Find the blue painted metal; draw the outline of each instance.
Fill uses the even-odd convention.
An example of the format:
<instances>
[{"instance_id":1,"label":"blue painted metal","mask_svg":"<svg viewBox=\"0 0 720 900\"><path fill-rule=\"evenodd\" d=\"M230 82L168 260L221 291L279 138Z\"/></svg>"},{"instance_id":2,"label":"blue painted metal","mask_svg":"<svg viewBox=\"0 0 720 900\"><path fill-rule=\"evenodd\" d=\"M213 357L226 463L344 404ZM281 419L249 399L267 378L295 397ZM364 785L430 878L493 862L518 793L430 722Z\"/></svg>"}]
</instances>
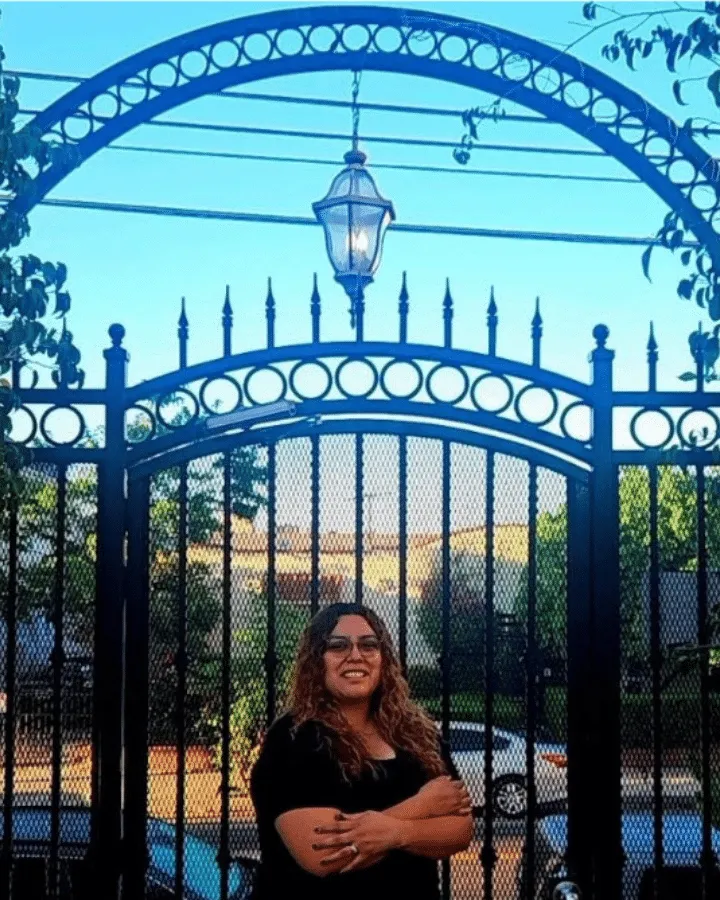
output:
<instances>
[{"instance_id":1,"label":"blue painted metal","mask_svg":"<svg viewBox=\"0 0 720 900\"><path fill-rule=\"evenodd\" d=\"M275 302L268 303L269 346L189 366L132 387L125 386L126 354L121 326L112 326L106 388L94 391L22 387L22 410L30 418L29 439L43 437L53 418L33 411L42 406L77 410L78 432L68 444L35 449L36 460L62 466L83 460L100 464L96 681L97 785L90 858L102 879L100 896L114 898L119 879L118 828L122 812L118 778L120 693L117 688L118 654L124 650L127 665L137 665L128 684L140 699L147 693L138 684L146 675L147 655L139 650L147 635L147 530L148 478L157 472L249 445L268 445L271 535L275 533L276 448L291 437L311 440L312 603L319 606L320 451L326 435L352 435L356 442L356 595L362 587L364 435L395 435L399 449L399 597L403 643L407 637L408 440L420 438L441 442L444 449L443 544L448 551L449 448L457 444L483 448L488 456L486 594L492 599L494 474L497 455L515 457L565 476L568 489L568 714L570 842L567 863L581 884L597 883L603 890L590 900L618 899L622 876L620 846L618 466L687 462L703 468L716 461L720 438L720 399L717 392L695 390L674 392L642 391L614 391L607 327L596 326L592 384L584 383L540 367L541 321L536 310L529 334L533 361L530 365L497 355L498 311L493 296L488 314L488 353L451 347L449 293L442 305L445 346L406 343L407 301L400 292L398 341L320 342L318 292L310 307L314 344L274 346ZM147 865L142 828L147 798L147 717L131 716L133 698L125 696L126 825L141 832L125 845L124 865L128 885L141 885ZM248 431L232 425L209 431L204 422L213 413L212 390L219 385L233 393L228 410L265 400L255 378L276 377L278 397L294 401L294 419L256 424ZM269 542L267 691L267 714L273 715L277 701L275 540ZM129 479L130 544L127 643L123 649L119 624L124 499L122 481ZM105 412L106 438L98 447L87 446L89 408ZM229 796L224 797L223 845L219 857L223 893L230 873L228 852ZM643 431L644 416L659 414L667 427L654 448ZM486 842L482 857L487 895L492 893L496 860L491 842ZM178 397L188 412L187 420L174 424L165 404ZM716 425L699 437L689 430L693 413ZM572 422L579 409L592 417L592 427L585 435ZM128 440L127 426L135 420L145 423L144 440ZM229 354L227 303L221 318L224 354ZM487 717L494 716L492 679L484 701ZM359 366L368 385L361 389L349 376ZM482 649L489 668L494 666L493 641ZM447 719L450 684L444 678L443 719ZM629 411L624 428L612 425L618 411ZM225 581L231 547L225 522ZM533 393L543 399L543 411L532 408ZM715 862L705 853L704 868L711 874ZM496 628L490 607L488 640ZM310 371L320 378L309 385L303 378ZM597 821L602 821L602 838L593 838ZM449 879L444 873L445 899L449 899ZM452 660L442 662L447 677ZM175 838L184 838L181 821ZM228 795L228 771L222 778ZM491 815L485 833L492 835Z\"/></svg>"},{"instance_id":2,"label":"blue painted metal","mask_svg":"<svg viewBox=\"0 0 720 900\"><path fill-rule=\"evenodd\" d=\"M710 156L674 122L640 96L589 65L529 38L486 24L425 11L381 6L325 6L283 10L226 21L172 38L115 64L67 93L33 119L27 127L61 144L48 166L31 181L26 192L12 200L9 209L28 211L80 163L132 128L197 97L263 79L308 72L340 70L374 70L426 77L467 86L497 96L503 96L571 129L622 163L661 197L705 247L717 267L720 263L720 242L712 224L720 199L708 210L701 210L700 185L718 186L718 171ZM681 185L673 180L669 168L680 160L691 164L694 175ZM648 143L666 141L667 152L659 161L649 158Z\"/></svg>"},{"instance_id":3,"label":"blue painted metal","mask_svg":"<svg viewBox=\"0 0 720 900\"><path fill-rule=\"evenodd\" d=\"M270 286L265 306L267 347L234 355L231 346L233 313L227 296L222 312L222 357L187 366L189 325L183 308L178 328L180 369L128 388L122 326L112 325L105 389L77 390L20 385L20 369L12 372L27 422L26 444L44 441L34 459L63 467L78 462L98 463L99 485L94 791L89 858L96 867L98 897L115 899L123 865L129 891L141 887L148 862L143 849L156 828L147 818L147 715L132 717L132 697L125 696L126 824L133 832L121 855L122 653L126 654L128 685L147 704L148 476L199 457L253 444L268 444L270 534L275 534L276 451L284 439L305 437L311 440L312 605L319 604L320 447L323 435L356 436L356 573L362 590L363 442L365 434L395 435L399 446L399 489L401 661L406 667L408 440L418 437L443 442L444 609L449 597L449 478L451 445L464 444L487 450L486 517L486 586L490 604L484 657L490 671L494 666L493 553L494 472L498 453L565 475L568 491L568 624L569 868L592 900L618 900L622 877L620 805L618 471L620 465L694 464L701 490L704 467L717 462L720 445L720 398L704 386L707 362L698 337L694 391L656 391L657 344L652 333L648 346L648 391L614 391L607 327L597 326L591 385L540 367L542 324L538 307L531 324L532 365L498 356L498 310L493 290L487 311L487 353L452 347L453 300L448 289L443 306L443 346L407 343L409 293L403 276L397 342L365 340L361 302L355 341L321 342L321 304L316 282L311 299L311 342L291 347L275 346L276 303ZM279 11L220 23L164 42L105 70L59 99L27 125L60 144L47 165L9 205L26 212L75 167L132 128L194 98L240 84L294 73L364 69L430 77L507 97L575 131L634 172L679 215L720 269L718 168L689 135L631 91L591 67L528 38L455 17L388 7L321 7ZM256 384L269 376L278 381L278 396L296 403L296 420L207 432L210 389L219 383L236 391L235 409L265 400ZM223 897L233 894L229 862L228 645L230 525L226 471L224 535L224 804L219 888ZM267 714L274 715L277 689L275 539L269 542ZM177 880L186 836L167 832L167 884ZM493 887L492 818L488 813L482 860L488 897ZM53 413L64 410L76 419L76 434L54 439ZM11 555L8 631L14 626L17 553ZM651 445L642 424L660 413L667 432ZM123 595L123 546L128 512L135 517L129 528L128 595ZM13 732L14 657L8 656L8 734ZM90 410L104 414L105 430L97 445L90 440ZM13 847L4 840L3 897L9 889ZM710 852L706 793L703 864L708 873L715 864ZM173 397L188 411L186 420L175 424L165 411ZM326 384L315 393L303 386L303 374L314 369ZM362 367L371 387L358 392L347 374ZM688 162L694 175L681 184L671 175L677 162ZM129 441L128 424L144 424L143 440ZM706 185L716 192L711 210L700 207ZM580 410L591 420L587 432L572 425ZM494 692L490 677L485 712L492 722ZM705 416L707 432L692 431L693 414ZM123 645L122 600L128 600L127 643ZM449 687L445 678L442 724L448 724ZM707 701L703 721L704 766L707 770ZM14 759L9 752L5 784L12 786ZM6 798L3 820L9 829L14 809ZM17 544L17 520L10 517L10 546ZM544 397L545 413L533 410L532 396ZM664 141L667 153L648 152L648 145ZM707 551L700 547L697 569L703 574ZM491 780L491 754L487 753L485 777ZM442 883L449 896L447 868ZM451 660L441 660L447 676Z\"/></svg>"},{"instance_id":4,"label":"blue painted metal","mask_svg":"<svg viewBox=\"0 0 720 900\"><path fill-rule=\"evenodd\" d=\"M621 734L620 709L621 673L620 562L619 541L619 472L612 459L613 428L612 384L614 352L605 346L610 332L605 325L597 325L593 331L597 346L591 355L593 371L593 389L596 395L593 420L594 456L591 486L591 573L592 619L595 639L593 653L595 702L592 733L603 738L590 748L593 762L593 789L592 804L596 827L594 851L594 889L598 898L622 900L621 789Z\"/></svg>"}]
</instances>

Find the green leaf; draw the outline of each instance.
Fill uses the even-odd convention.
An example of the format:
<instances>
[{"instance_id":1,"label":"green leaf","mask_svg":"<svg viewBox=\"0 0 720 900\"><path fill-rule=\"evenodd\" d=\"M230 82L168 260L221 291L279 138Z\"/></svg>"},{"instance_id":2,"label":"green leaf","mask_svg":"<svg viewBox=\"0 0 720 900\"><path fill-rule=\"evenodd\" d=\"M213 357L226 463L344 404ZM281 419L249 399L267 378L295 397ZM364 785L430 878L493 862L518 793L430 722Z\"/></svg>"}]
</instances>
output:
<instances>
[{"instance_id":1,"label":"green leaf","mask_svg":"<svg viewBox=\"0 0 720 900\"><path fill-rule=\"evenodd\" d=\"M689 35L685 35L681 41L680 48L678 54L678 59L683 57L690 49L692 45L692 39Z\"/></svg>"},{"instance_id":2,"label":"green leaf","mask_svg":"<svg viewBox=\"0 0 720 900\"><path fill-rule=\"evenodd\" d=\"M717 289L709 299L707 305L709 314L712 320L716 321L720 320L720 295Z\"/></svg>"},{"instance_id":3,"label":"green leaf","mask_svg":"<svg viewBox=\"0 0 720 900\"><path fill-rule=\"evenodd\" d=\"M51 285L55 283L56 275L56 270L54 264L47 262L42 264L42 268L43 276L47 285Z\"/></svg>"},{"instance_id":4,"label":"green leaf","mask_svg":"<svg viewBox=\"0 0 720 900\"><path fill-rule=\"evenodd\" d=\"M56 264L56 274L55 285L58 290L62 288L66 281L67 277L67 268L65 264L60 262Z\"/></svg>"},{"instance_id":5,"label":"green leaf","mask_svg":"<svg viewBox=\"0 0 720 900\"><path fill-rule=\"evenodd\" d=\"M682 244L684 237L684 232L679 229L674 232L669 241L669 245L670 249L674 251L676 249Z\"/></svg>"},{"instance_id":6,"label":"green leaf","mask_svg":"<svg viewBox=\"0 0 720 900\"><path fill-rule=\"evenodd\" d=\"M720 107L720 69L716 69L707 79L707 87L714 99L716 106Z\"/></svg>"},{"instance_id":7,"label":"green leaf","mask_svg":"<svg viewBox=\"0 0 720 900\"><path fill-rule=\"evenodd\" d=\"M677 33L672 39L667 50L667 57L666 61L668 70L673 73L676 71L675 67L676 57L681 44L683 40L683 35Z\"/></svg>"},{"instance_id":8,"label":"green leaf","mask_svg":"<svg viewBox=\"0 0 720 900\"><path fill-rule=\"evenodd\" d=\"M677 103L681 105L689 105L682 99L681 92L682 81L676 80L673 82L672 89L673 95Z\"/></svg>"},{"instance_id":9,"label":"green leaf","mask_svg":"<svg viewBox=\"0 0 720 900\"><path fill-rule=\"evenodd\" d=\"M597 4L592 2L588 2L583 5L582 12L583 16L586 20L591 21L596 19L597 11Z\"/></svg>"},{"instance_id":10,"label":"green leaf","mask_svg":"<svg viewBox=\"0 0 720 900\"><path fill-rule=\"evenodd\" d=\"M687 249L682 253L680 258L682 265L687 266L690 262L692 254L692 249Z\"/></svg>"},{"instance_id":11,"label":"green leaf","mask_svg":"<svg viewBox=\"0 0 720 900\"><path fill-rule=\"evenodd\" d=\"M692 372L685 372L678 376L680 381L687 382L694 381L696 378L696 374Z\"/></svg>"},{"instance_id":12,"label":"green leaf","mask_svg":"<svg viewBox=\"0 0 720 900\"><path fill-rule=\"evenodd\" d=\"M60 316L68 312L70 308L71 300L69 293L57 291L55 299L55 307L54 314Z\"/></svg>"},{"instance_id":13,"label":"green leaf","mask_svg":"<svg viewBox=\"0 0 720 900\"><path fill-rule=\"evenodd\" d=\"M685 299L690 299L692 294L693 286L693 281L690 279L684 279L678 284L677 292L679 296Z\"/></svg>"},{"instance_id":14,"label":"green leaf","mask_svg":"<svg viewBox=\"0 0 720 900\"><path fill-rule=\"evenodd\" d=\"M649 281L652 281L649 274L649 267L650 259L653 248L654 245L650 245L645 250L642 255L642 269L645 276Z\"/></svg>"}]
</instances>

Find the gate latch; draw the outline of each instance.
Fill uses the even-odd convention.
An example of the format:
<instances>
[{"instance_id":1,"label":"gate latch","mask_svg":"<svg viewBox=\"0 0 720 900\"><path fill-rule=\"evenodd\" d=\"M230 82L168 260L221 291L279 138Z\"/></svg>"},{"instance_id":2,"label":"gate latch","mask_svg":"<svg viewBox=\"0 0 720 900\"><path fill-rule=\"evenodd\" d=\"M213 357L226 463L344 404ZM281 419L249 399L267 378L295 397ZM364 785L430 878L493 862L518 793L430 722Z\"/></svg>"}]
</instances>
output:
<instances>
[{"instance_id":1,"label":"gate latch","mask_svg":"<svg viewBox=\"0 0 720 900\"><path fill-rule=\"evenodd\" d=\"M581 900L581 895L579 887L573 882L567 881L563 881L554 888L552 900Z\"/></svg>"}]
</instances>

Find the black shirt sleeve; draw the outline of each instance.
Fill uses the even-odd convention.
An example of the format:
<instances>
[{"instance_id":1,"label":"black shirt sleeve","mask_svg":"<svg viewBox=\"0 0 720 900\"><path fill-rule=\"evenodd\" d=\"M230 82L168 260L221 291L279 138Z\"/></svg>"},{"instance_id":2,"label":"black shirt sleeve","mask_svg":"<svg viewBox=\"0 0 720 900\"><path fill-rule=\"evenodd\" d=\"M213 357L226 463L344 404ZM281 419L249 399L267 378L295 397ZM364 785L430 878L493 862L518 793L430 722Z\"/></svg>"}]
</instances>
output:
<instances>
[{"instance_id":1,"label":"black shirt sleeve","mask_svg":"<svg viewBox=\"0 0 720 900\"><path fill-rule=\"evenodd\" d=\"M448 773L452 779L461 780L458 771L452 758L448 742L441 738L440 739L440 754L448 769Z\"/></svg>"},{"instance_id":2,"label":"black shirt sleeve","mask_svg":"<svg viewBox=\"0 0 720 900\"><path fill-rule=\"evenodd\" d=\"M322 748L308 739L308 729L299 730L294 739L286 723L279 722L269 730L260 754L251 774L250 791L258 821L270 824L281 814L290 810L309 807L338 807L338 794L337 773L330 757Z\"/></svg>"}]
</instances>

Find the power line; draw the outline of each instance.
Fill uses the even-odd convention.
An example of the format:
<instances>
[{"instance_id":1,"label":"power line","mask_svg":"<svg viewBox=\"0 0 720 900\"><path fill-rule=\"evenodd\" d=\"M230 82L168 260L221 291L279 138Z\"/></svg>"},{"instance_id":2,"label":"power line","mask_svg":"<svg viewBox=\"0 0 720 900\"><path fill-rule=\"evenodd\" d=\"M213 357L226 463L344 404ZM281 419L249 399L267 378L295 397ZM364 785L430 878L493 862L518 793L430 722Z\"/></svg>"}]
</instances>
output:
<instances>
[{"instance_id":1,"label":"power line","mask_svg":"<svg viewBox=\"0 0 720 900\"><path fill-rule=\"evenodd\" d=\"M212 95L225 98L260 101L350 109L352 105L350 101L313 97L302 97L294 95L274 94L241 91L227 89ZM365 102L358 102L359 109L401 114L422 115L461 119L465 110L433 107ZM6 70L6 74L30 80L68 83L78 85L90 80L89 78L52 73L45 73L22 70ZM531 124L563 125L558 121L542 116L505 113L502 117L503 121ZM701 133L707 136L720 136L720 128L691 128L691 134ZM645 127L640 123L624 123L623 128L627 130L639 130ZM604 120L600 118L597 123L602 125ZM133 85L129 84L127 88L132 89ZM136 89L143 89L138 84Z\"/></svg>"},{"instance_id":2,"label":"power line","mask_svg":"<svg viewBox=\"0 0 720 900\"><path fill-rule=\"evenodd\" d=\"M352 105L351 101L312 97L302 97L294 95L274 94L241 91L227 89L212 95L225 98L275 102L290 104L321 106L332 108L350 109ZM460 119L463 114L463 110L447 108L365 102L358 102L358 107L362 110L368 110L401 114L422 115ZM90 79L52 73L42 73L29 71L13 70L6 73L23 79L80 84ZM506 114L503 118L508 121L537 124L557 124L552 120L539 116L512 114ZM127 85L130 90L134 85ZM138 84L136 89L143 89Z\"/></svg>"},{"instance_id":3,"label":"power line","mask_svg":"<svg viewBox=\"0 0 720 900\"><path fill-rule=\"evenodd\" d=\"M560 173L541 173L526 171L488 170L463 167L456 168L395 163L373 163L372 169L384 169L442 174L496 176L591 182L643 184L639 178L579 175ZM320 165L337 168L339 164L337 159L321 159L309 157L301 157L238 153L227 151L208 151L128 145L110 145L107 149L114 150L153 153L181 156L202 157L282 163Z\"/></svg>"},{"instance_id":4,"label":"power line","mask_svg":"<svg viewBox=\"0 0 720 900\"><path fill-rule=\"evenodd\" d=\"M204 123L185 120L160 121L155 119L139 124L155 127L175 128L216 132L224 132L307 139L330 140L349 142L349 135L345 133L312 132L300 130L267 128L211 123ZM472 149L506 152L536 153L543 154L608 158L606 153L600 150L523 146L502 144L474 143ZM360 140L364 143L377 143L394 145L428 147L451 149L458 147L458 142L415 138L360 135ZM40 114L40 110L20 109L18 113L34 116ZM114 120L104 116L94 115L96 121L109 122ZM647 159L666 159L662 154L647 155ZM87 116L70 116L79 119L87 124Z\"/></svg>"},{"instance_id":5,"label":"power line","mask_svg":"<svg viewBox=\"0 0 720 900\"><path fill-rule=\"evenodd\" d=\"M319 223L314 218L276 214L267 214L192 208L118 203L58 198L41 200L41 205L90 210L224 221L250 222L255 223L311 226L318 227ZM444 226L406 223L391 223L389 230L408 233L454 236L509 238L513 239L605 245L644 246L659 243L654 237L564 233L560 232L526 231L458 226ZM698 247L698 242L683 241L682 247Z\"/></svg>"}]
</instances>

